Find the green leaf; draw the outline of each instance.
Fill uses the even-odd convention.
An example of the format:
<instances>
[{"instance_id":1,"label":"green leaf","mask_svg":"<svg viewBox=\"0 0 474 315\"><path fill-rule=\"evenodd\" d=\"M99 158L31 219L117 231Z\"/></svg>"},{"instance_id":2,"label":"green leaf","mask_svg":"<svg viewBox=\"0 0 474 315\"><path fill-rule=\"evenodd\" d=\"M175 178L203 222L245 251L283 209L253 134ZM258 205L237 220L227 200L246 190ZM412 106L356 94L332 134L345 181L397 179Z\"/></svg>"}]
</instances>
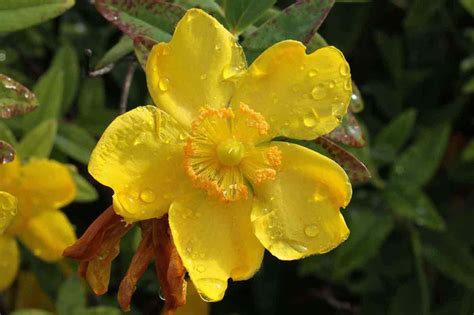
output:
<instances>
[{"instance_id":1,"label":"green leaf","mask_svg":"<svg viewBox=\"0 0 474 315\"><path fill-rule=\"evenodd\" d=\"M442 273L447 277L463 285L471 290L474 290L474 258L467 247L463 247L462 243L445 236L436 238L432 244L426 244L423 248L423 253L427 260Z\"/></svg>"},{"instance_id":2,"label":"green leaf","mask_svg":"<svg viewBox=\"0 0 474 315\"><path fill-rule=\"evenodd\" d=\"M99 306L90 308L87 309L82 311L82 312L74 314L75 315L120 315L123 313L117 308L116 308L108 306Z\"/></svg>"},{"instance_id":3,"label":"green leaf","mask_svg":"<svg viewBox=\"0 0 474 315\"><path fill-rule=\"evenodd\" d=\"M274 18L264 23L256 30L247 36L243 42L242 45L249 54L251 59L269 47L278 42L283 40L292 39L308 43L319 28L334 4L334 0L311 0L309 1L300 1L288 7Z\"/></svg>"},{"instance_id":4,"label":"green leaf","mask_svg":"<svg viewBox=\"0 0 474 315\"><path fill-rule=\"evenodd\" d=\"M86 129L92 134L100 136L106 128L118 114L116 111L106 108L105 103L105 90L104 83L102 78L88 78L82 82L82 86L79 93L78 104L78 109L79 113L77 123L81 126Z\"/></svg>"},{"instance_id":5,"label":"green leaf","mask_svg":"<svg viewBox=\"0 0 474 315\"><path fill-rule=\"evenodd\" d=\"M420 187L427 183L435 173L444 154L450 133L450 126L446 124L442 124L436 127L422 130L422 134L395 162L391 170L390 178L390 182L395 183L400 186Z\"/></svg>"},{"instance_id":6,"label":"green leaf","mask_svg":"<svg viewBox=\"0 0 474 315\"><path fill-rule=\"evenodd\" d=\"M416 28L428 24L429 20L436 14L438 10L440 10L445 0L414 0L411 5L405 19L403 23L406 28Z\"/></svg>"},{"instance_id":7,"label":"green leaf","mask_svg":"<svg viewBox=\"0 0 474 315\"><path fill-rule=\"evenodd\" d=\"M98 196L98 194L96 190L88 181L75 171L72 172L73 179L75 183L77 191L76 192L76 196L75 201L78 202L91 202L97 200Z\"/></svg>"},{"instance_id":8,"label":"green leaf","mask_svg":"<svg viewBox=\"0 0 474 315\"><path fill-rule=\"evenodd\" d=\"M382 32L377 31L375 34L375 42L381 53L384 60L384 63L390 72L392 76L392 78L396 83L400 83L404 74L404 67L405 69L404 60L404 56L402 46L401 38L398 36L390 36Z\"/></svg>"},{"instance_id":9,"label":"green leaf","mask_svg":"<svg viewBox=\"0 0 474 315\"><path fill-rule=\"evenodd\" d=\"M152 0L145 0L132 2L123 0L96 0L95 3L97 9L106 19L132 38L139 36L149 37L158 41L169 41L177 23L185 13L184 9L176 5L171 3Z\"/></svg>"},{"instance_id":10,"label":"green leaf","mask_svg":"<svg viewBox=\"0 0 474 315\"><path fill-rule=\"evenodd\" d=\"M48 20L58 16L74 5L75 1L73 0L22 0L24 1L16 0L2 0L0 3L0 32L10 32L20 30Z\"/></svg>"},{"instance_id":11,"label":"green leaf","mask_svg":"<svg viewBox=\"0 0 474 315\"><path fill-rule=\"evenodd\" d=\"M387 163L395 160L397 153L406 142L411 134L413 129L416 117L416 111L413 109L409 109L402 113L390 122L382 131L378 133L375 139L372 152L375 159L382 163Z\"/></svg>"},{"instance_id":12,"label":"green leaf","mask_svg":"<svg viewBox=\"0 0 474 315\"><path fill-rule=\"evenodd\" d=\"M460 3L464 8L467 11L473 16L474 16L474 0L459 0Z\"/></svg>"},{"instance_id":13,"label":"green leaf","mask_svg":"<svg viewBox=\"0 0 474 315\"><path fill-rule=\"evenodd\" d=\"M54 141L57 131L57 122L54 120L48 120L41 123L26 134L18 145L17 149L19 156L23 159L27 159L32 157L41 158L47 158L50 154L53 147Z\"/></svg>"},{"instance_id":14,"label":"green leaf","mask_svg":"<svg viewBox=\"0 0 474 315\"><path fill-rule=\"evenodd\" d=\"M257 1L251 0L224 0L224 7L226 20L230 28L231 32L236 33L240 32L253 23L268 9L272 7L276 2L276 0L261 0Z\"/></svg>"},{"instance_id":15,"label":"green leaf","mask_svg":"<svg viewBox=\"0 0 474 315\"><path fill-rule=\"evenodd\" d=\"M316 32L308 43L307 46L307 52L310 53L315 51L318 49L328 46L328 44L326 40L318 33Z\"/></svg>"},{"instance_id":16,"label":"green leaf","mask_svg":"<svg viewBox=\"0 0 474 315\"><path fill-rule=\"evenodd\" d=\"M15 157L15 151L12 146L8 143L0 140L0 165L3 164L5 164L13 161Z\"/></svg>"},{"instance_id":17,"label":"green leaf","mask_svg":"<svg viewBox=\"0 0 474 315\"><path fill-rule=\"evenodd\" d=\"M386 213L377 214L373 211L368 210L364 211L355 210L350 213L348 224L351 234L347 241L341 245L335 253L334 267L333 272L335 278L342 278L346 276L352 271L365 265L368 260L375 256L383 243L393 229L393 221L391 216Z\"/></svg>"},{"instance_id":18,"label":"green leaf","mask_svg":"<svg viewBox=\"0 0 474 315\"><path fill-rule=\"evenodd\" d=\"M17 140L13 133L7 125L0 121L0 140L3 140L15 146L17 145Z\"/></svg>"},{"instance_id":19,"label":"green leaf","mask_svg":"<svg viewBox=\"0 0 474 315\"><path fill-rule=\"evenodd\" d=\"M414 281L409 281L409 282L398 286L394 296L391 300L388 313L390 315L421 315L421 306L419 302L420 298L420 292L417 285Z\"/></svg>"},{"instance_id":20,"label":"green leaf","mask_svg":"<svg viewBox=\"0 0 474 315\"><path fill-rule=\"evenodd\" d=\"M414 222L418 225L435 230L440 231L445 230L445 223L442 217L438 213L435 206L429 197L421 191L407 187L402 187L388 186L384 193L384 195L389 205L395 214Z\"/></svg>"},{"instance_id":21,"label":"green leaf","mask_svg":"<svg viewBox=\"0 0 474 315\"><path fill-rule=\"evenodd\" d=\"M84 287L78 277L74 275L70 277L63 283L59 289L58 296L56 300L56 310L58 315L69 315L74 314L76 310L82 309L86 307L86 292Z\"/></svg>"},{"instance_id":22,"label":"green leaf","mask_svg":"<svg viewBox=\"0 0 474 315\"><path fill-rule=\"evenodd\" d=\"M126 36L122 36L122 37L100 60L95 67L95 69L99 69L111 64L115 63L125 56L133 52L134 46L133 41L130 37Z\"/></svg>"},{"instance_id":23,"label":"green leaf","mask_svg":"<svg viewBox=\"0 0 474 315\"><path fill-rule=\"evenodd\" d=\"M422 243L418 231L412 226L409 227L413 254L418 283L420 299L420 309L421 307L420 315L426 315L430 314L430 296L425 272L423 267L422 248Z\"/></svg>"},{"instance_id":24,"label":"green leaf","mask_svg":"<svg viewBox=\"0 0 474 315\"><path fill-rule=\"evenodd\" d=\"M38 105L38 101L35 95L25 87L19 83L7 76L0 74L0 118L7 118L28 113L36 109Z\"/></svg>"},{"instance_id":25,"label":"green leaf","mask_svg":"<svg viewBox=\"0 0 474 315\"><path fill-rule=\"evenodd\" d=\"M197 7L202 9L208 12L218 13L222 17L224 13L222 9L216 1L212 0L176 0L175 3L188 9Z\"/></svg>"},{"instance_id":26,"label":"green leaf","mask_svg":"<svg viewBox=\"0 0 474 315\"><path fill-rule=\"evenodd\" d=\"M462 160L467 161L473 161L474 159L474 139L469 142L469 143L465 148L462 153ZM1 131L1 127L0 129ZM1 132L0 134L1 135ZM1 140L1 137L0 138Z\"/></svg>"},{"instance_id":27,"label":"green leaf","mask_svg":"<svg viewBox=\"0 0 474 315\"><path fill-rule=\"evenodd\" d=\"M16 310L9 314L14 315L52 315L54 314L48 311L37 309L24 309L22 310Z\"/></svg>"},{"instance_id":28,"label":"green leaf","mask_svg":"<svg viewBox=\"0 0 474 315\"><path fill-rule=\"evenodd\" d=\"M40 77L33 90L37 97L41 106L34 112L24 117L22 126L24 131L27 131L45 120L59 118L61 112L61 108L64 100L66 85L66 71L62 62L65 52L65 48L61 48L56 54L50 67L47 72Z\"/></svg>"},{"instance_id":29,"label":"green leaf","mask_svg":"<svg viewBox=\"0 0 474 315\"><path fill-rule=\"evenodd\" d=\"M78 57L74 47L66 43L64 46L60 48L54 61L57 65L53 65L53 67L59 67L63 69L65 78L62 105L62 109L64 113L68 112L72 105L77 93L79 85L80 70Z\"/></svg>"},{"instance_id":30,"label":"green leaf","mask_svg":"<svg viewBox=\"0 0 474 315\"><path fill-rule=\"evenodd\" d=\"M148 57L148 56L151 51L152 47L158 42L154 40L146 37L136 37L134 41L134 49L135 55L143 70L146 71L146 64Z\"/></svg>"},{"instance_id":31,"label":"green leaf","mask_svg":"<svg viewBox=\"0 0 474 315\"><path fill-rule=\"evenodd\" d=\"M92 137L88 131L78 125L70 123L68 124L60 124L56 141L57 148L64 153L74 159L85 164L89 162L90 155L96 143L95 139Z\"/></svg>"}]
</instances>

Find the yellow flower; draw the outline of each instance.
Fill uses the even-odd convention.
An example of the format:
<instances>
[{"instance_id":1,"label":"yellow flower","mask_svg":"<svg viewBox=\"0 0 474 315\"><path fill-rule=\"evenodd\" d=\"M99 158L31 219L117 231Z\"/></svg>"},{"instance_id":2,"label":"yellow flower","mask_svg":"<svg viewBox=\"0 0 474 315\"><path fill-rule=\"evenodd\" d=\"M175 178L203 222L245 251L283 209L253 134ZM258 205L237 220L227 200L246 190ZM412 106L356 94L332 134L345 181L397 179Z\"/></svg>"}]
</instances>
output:
<instances>
[{"instance_id":1,"label":"yellow flower","mask_svg":"<svg viewBox=\"0 0 474 315\"><path fill-rule=\"evenodd\" d=\"M172 41L154 46L148 59L146 72L149 90L157 106L139 107L119 117L108 127L91 156L89 171L98 181L114 190L113 203L115 211L128 222L158 218L168 213L173 240L193 283L204 298L210 301L222 300L229 277L236 281L248 279L259 269L265 248L281 260L291 260L330 251L346 239L350 233L339 210L348 204L352 192L349 180L342 168L329 158L296 144L272 140L279 136L297 139L313 139L333 130L347 110L351 94L350 69L341 52L333 47L326 47L307 55L303 44L290 40L281 42L269 48L248 68L243 52L236 39L215 19L199 9L192 9L178 22Z\"/></svg>"},{"instance_id":2,"label":"yellow flower","mask_svg":"<svg viewBox=\"0 0 474 315\"><path fill-rule=\"evenodd\" d=\"M20 257L17 243L15 238L19 239L25 246L32 250L33 254L45 261L52 262L60 259L64 248L72 244L76 239L74 229L64 214L57 209L68 204L74 199L76 190L74 183L68 169L60 163L49 160L34 160L22 166L17 158L11 163L0 165L0 231L0 275L0 291L9 287L15 278L18 272Z\"/></svg>"}]
</instances>

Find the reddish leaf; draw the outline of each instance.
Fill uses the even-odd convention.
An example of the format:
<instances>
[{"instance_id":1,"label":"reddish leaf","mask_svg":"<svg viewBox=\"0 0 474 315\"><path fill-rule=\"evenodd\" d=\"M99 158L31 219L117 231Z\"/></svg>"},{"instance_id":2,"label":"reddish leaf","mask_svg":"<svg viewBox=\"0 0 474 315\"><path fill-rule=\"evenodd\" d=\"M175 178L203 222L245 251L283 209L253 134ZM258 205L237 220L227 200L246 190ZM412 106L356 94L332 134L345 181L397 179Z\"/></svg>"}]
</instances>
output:
<instances>
[{"instance_id":1,"label":"reddish leaf","mask_svg":"<svg viewBox=\"0 0 474 315\"><path fill-rule=\"evenodd\" d=\"M355 147L361 147L365 145L365 138L358 122L354 114L349 110L343 118L340 126L325 136L327 138L337 142L347 145Z\"/></svg>"},{"instance_id":2,"label":"reddish leaf","mask_svg":"<svg viewBox=\"0 0 474 315\"><path fill-rule=\"evenodd\" d=\"M168 41L170 38L176 24L184 14L185 10L179 6L165 1L149 0L137 0L133 1L127 0L96 0L95 3L97 9L105 18L133 39L138 36L145 36L160 41Z\"/></svg>"},{"instance_id":3,"label":"reddish leaf","mask_svg":"<svg viewBox=\"0 0 474 315\"><path fill-rule=\"evenodd\" d=\"M6 142L0 140L0 165L3 164L5 164L13 161L15 157L15 151L11 145Z\"/></svg>"},{"instance_id":4,"label":"reddish leaf","mask_svg":"<svg viewBox=\"0 0 474 315\"><path fill-rule=\"evenodd\" d=\"M27 113L32 111L38 107L38 101L34 93L33 93L24 86L8 77L0 73L0 118L7 118Z\"/></svg>"},{"instance_id":5,"label":"reddish leaf","mask_svg":"<svg viewBox=\"0 0 474 315\"><path fill-rule=\"evenodd\" d=\"M345 170L349 177L352 182L364 182L368 181L371 177L370 173L366 166L354 156L350 153L345 150L341 147L330 140L324 137L320 137L315 140L314 141L326 150L333 159Z\"/></svg>"}]
</instances>

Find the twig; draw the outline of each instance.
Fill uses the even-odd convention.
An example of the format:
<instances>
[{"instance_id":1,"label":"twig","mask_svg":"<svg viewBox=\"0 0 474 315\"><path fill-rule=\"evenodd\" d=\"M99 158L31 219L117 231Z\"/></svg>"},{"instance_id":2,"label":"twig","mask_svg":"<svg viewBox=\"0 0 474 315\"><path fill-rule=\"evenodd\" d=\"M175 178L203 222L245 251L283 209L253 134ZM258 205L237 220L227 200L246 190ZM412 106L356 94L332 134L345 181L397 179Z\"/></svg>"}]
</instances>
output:
<instances>
[{"instance_id":1,"label":"twig","mask_svg":"<svg viewBox=\"0 0 474 315\"><path fill-rule=\"evenodd\" d=\"M130 90L130 88L134 75L137 64L135 61L131 61L129 64L122 90L120 103L119 106L119 113L122 114L126 112L127 107L127 103Z\"/></svg>"}]
</instances>

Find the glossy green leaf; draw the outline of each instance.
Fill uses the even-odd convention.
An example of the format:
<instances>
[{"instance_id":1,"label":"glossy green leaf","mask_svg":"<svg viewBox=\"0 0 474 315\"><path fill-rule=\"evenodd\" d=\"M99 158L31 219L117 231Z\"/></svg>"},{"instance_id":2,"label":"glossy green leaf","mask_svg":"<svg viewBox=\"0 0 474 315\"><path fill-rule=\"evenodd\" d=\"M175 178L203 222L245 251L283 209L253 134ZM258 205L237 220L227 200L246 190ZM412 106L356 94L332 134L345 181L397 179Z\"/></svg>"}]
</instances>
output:
<instances>
[{"instance_id":1,"label":"glossy green leaf","mask_svg":"<svg viewBox=\"0 0 474 315\"><path fill-rule=\"evenodd\" d=\"M375 42L380 51L384 61L384 65L388 68L394 82L399 83L403 77L405 64L404 66L405 61L401 39L399 36L390 36L380 31L375 33Z\"/></svg>"},{"instance_id":2,"label":"glossy green leaf","mask_svg":"<svg viewBox=\"0 0 474 315\"><path fill-rule=\"evenodd\" d=\"M309 42L324 20L334 4L334 0L313 0L309 1L299 1L284 10L274 18L264 23L260 27L245 38L242 45L249 54L251 60L267 48L280 41L290 39L298 40L307 43Z\"/></svg>"},{"instance_id":3,"label":"glossy green leaf","mask_svg":"<svg viewBox=\"0 0 474 315\"><path fill-rule=\"evenodd\" d=\"M464 8L467 11L473 16L474 16L474 1L472 0L459 0L459 2Z\"/></svg>"},{"instance_id":4,"label":"glossy green leaf","mask_svg":"<svg viewBox=\"0 0 474 315\"><path fill-rule=\"evenodd\" d=\"M65 78L63 94L62 107L63 112L68 112L71 107L74 100L78 91L80 74L79 59L75 50L74 47L69 44L65 44L58 52L54 60L55 65L52 67L61 67L64 72L64 78Z\"/></svg>"},{"instance_id":5,"label":"glossy green leaf","mask_svg":"<svg viewBox=\"0 0 474 315\"><path fill-rule=\"evenodd\" d=\"M404 26L408 28L416 28L427 24L430 19L440 10L442 10L442 5L445 0L414 0L411 4L407 15L404 21Z\"/></svg>"},{"instance_id":6,"label":"glossy green leaf","mask_svg":"<svg viewBox=\"0 0 474 315\"><path fill-rule=\"evenodd\" d=\"M462 153L462 159L465 161L473 161L474 159L474 140L471 140L467 146L464 149Z\"/></svg>"},{"instance_id":7,"label":"glossy green leaf","mask_svg":"<svg viewBox=\"0 0 474 315\"><path fill-rule=\"evenodd\" d=\"M106 19L132 38L139 36L144 36L149 37L158 41L167 41L171 39L171 35L174 31L174 27L186 11L179 6L168 2L151 0L136 1L132 2L123 0L96 0L95 3L97 9Z\"/></svg>"},{"instance_id":8,"label":"glossy green leaf","mask_svg":"<svg viewBox=\"0 0 474 315\"><path fill-rule=\"evenodd\" d=\"M429 197L421 191L405 187L388 186L384 193L386 199L393 212L397 215L412 221L418 225L434 230L441 231L445 229L445 224L443 218L438 213L435 206Z\"/></svg>"},{"instance_id":9,"label":"glossy green leaf","mask_svg":"<svg viewBox=\"0 0 474 315\"><path fill-rule=\"evenodd\" d=\"M75 1L73 0L2 0L0 3L0 32L10 32L20 30L48 20L58 16L74 5Z\"/></svg>"},{"instance_id":10,"label":"glossy green leaf","mask_svg":"<svg viewBox=\"0 0 474 315\"><path fill-rule=\"evenodd\" d=\"M198 7L206 11L207 12L217 13L222 16L223 16L224 13L222 9L218 3L214 0L176 0L175 3L187 9Z\"/></svg>"},{"instance_id":11,"label":"glossy green leaf","mask_svg":"<svg viewBox=\"0 0 474 315\"><path fill-rule=\"evenodd\" d=\"M15 151L12 146L8 143L4 141L0 140L0 165L3 164L5 164L13 161L15 157Z\"/></svg>"},{"instance_id":12,"label":"glossy green leaf","mask_svg":"<svg viewBox=\"0 0 474 315\"><path fill-rule=\"evenodd\" d=\"M122 36L122 38L102 57L95 67L95 69L99 69L111 64L115 63L125 56L133 52L134 46L133 41L130 37L126 36Z\"/></svg>"},{"instance_id":13,"label":"glossy green leaf","mask_svg":"<svg viewBox=\"0 0 474 315\"><path fill-rule=\"evenodd\" d=\"M58 296L56 300L56 311L58 315L69 315L76 314L75 312L82 309L86 307L86 293L85 288L82 284L80 278L74 275L67 279L62 284L59 289Z\"/></svg>"},{"instance_id":14,"label":"glossy green leaf","mask_svg":"<svg viewBox=\"0 0 474 315\"><path fill-rule=\"evenodd\" d=\"M425 258L442 273L447 277L463 285L471 290L474 290L474 258L467 247L463 247L463 244L448 237L437 237L435 241L431 244L425 244L423 251Z\"/></svg>"},{"instance_id":15,"label":"glossy green leaf","mask_svg":"<svg viewBox=\"0 0 474 315\"><path fill-rule=\"evenodd\" d=\"M89 162L90 155L96 143L95 139L92 137L88 131L78 125L72 123L68 124L64 123L59 125L58 133L56 139L56 144L58 149L70 157L76 160L85 164Z\"/></svg>"},{"instance_id":16,"label":"glossy green leaf","mask_svg":"<svg viewBox=\"0 0 474 315\"><path fill-rule=\"evenodd\" d=\"M366 262L377 254L380 247L393 229L393 221L391 216L386 213L377 213L367 210L355 210L350 212L348 223L351 234L347 241L341 245L335 253L335 258L333 267L333 274L335 278L343 278L352 271L360 267L364 266Z\"/></svg>"},{"instance_id":17,"label":"glossy green leaf","mask_svg":"<svg viewBox=\"0 0 474 315\"><path fill-rule=\"evenodd\" d=\"M226 20L230 29L234 33L238 33L256 21L266 10L270 8L275 4L276 0L261 0L257 1L251 0L224 0L224 8Z\"/></svg>"},{"instance_id":18,"label":"glossy green leaf","mask_svg":"<svg viewBox=\"0 0 474 315\"><path fill-rule=\"evenodd\" d=\"M310 53L315 51L318 49L328 46L328 44L326 40L317 32L316 32L307 44L307 53Z\"/></svg>"},{"instance_id":19,"label":"glossy green leaf","mask_svg":"<svg viewBox=\"0 0 474 315\"><path fill-rule=\"evenodd\" d=\"M413 109L408 109L394 119L378 133L374 141L373 150L373 155L375 159L381 163L386 163L395 160L397 153L407 141L412 132L416 117L416 111Z\"/></svg>"},{"instance_id":20,"label":"glossy green leaf","mask_svg":"<svg viewBox=\"0 0 474 315\"><path fill-rule=\"evenodd\" d=\"M37 158L48 158L50 154L53 147L57 131L57 122L54 120L46 120L34 128L29 131L23 138L19 144L17 148L18 154L22 159L26 159L34 157Z\"/></svg>"},{"instance_id":21,"label":"glossy green leaf","mask_svg":"<svg viewBox=\"0 0 474 315\"><path fill-rule=\"evenodd\" d=\"M420 300L420 315L426 315L430 314L430 294L428 284L424 267L422 253L422 249L423 245L419 234L417 229L412 226L409 226L411 243L412 245L413 257L417 278L419 290Z\"/></svg>"},{"instance_id":22,"label":"glossy green leaf","mask_svg":"<svg viewBox=\"0 0 474 315\"><path fill-rule=\"evenodd\" d=\"M13 133L7 125L0 121L0 140L6 141L14 146L18 145L17 144L17 140Z\"/></svg>"},{"instance_id":23,"label":"glossy green leaf","mask_svg":"<svg viewBox=\"0 0 474 315\"><path fill-rule=\"evenodd\" d=\"M35 95L24 86L7 76L0 74L0 118L7 118L28 113L36 109L38 105L38 101Z\"/></svg>"},{"instance_id":24,"label":"glossy green leaf","mask_svg":"<svg viewBox=\"0 0 474 315\"><path fill-rule=\"evenodd\" d=\"M78 202L90 202L94 201L98 198L98 194L95 188L88 181L75 171L72 172L72 173L75 184L77 188L75 201Z\"/></svg>"},{"instance_id":25,"label":"glossy green leaf","mask_svg":"<svg viewBox=\"0 0 474 315\"><path fill-rule=\"evenodd\" d=\"M417 187L422 186L428 182L435 173L445 152L450 132L450 126L446 124L429 129L424 129L419 137L400 157L396 159L391 171L390 178L390 182L405 186Z\"/></svg>"}]
</instances>

